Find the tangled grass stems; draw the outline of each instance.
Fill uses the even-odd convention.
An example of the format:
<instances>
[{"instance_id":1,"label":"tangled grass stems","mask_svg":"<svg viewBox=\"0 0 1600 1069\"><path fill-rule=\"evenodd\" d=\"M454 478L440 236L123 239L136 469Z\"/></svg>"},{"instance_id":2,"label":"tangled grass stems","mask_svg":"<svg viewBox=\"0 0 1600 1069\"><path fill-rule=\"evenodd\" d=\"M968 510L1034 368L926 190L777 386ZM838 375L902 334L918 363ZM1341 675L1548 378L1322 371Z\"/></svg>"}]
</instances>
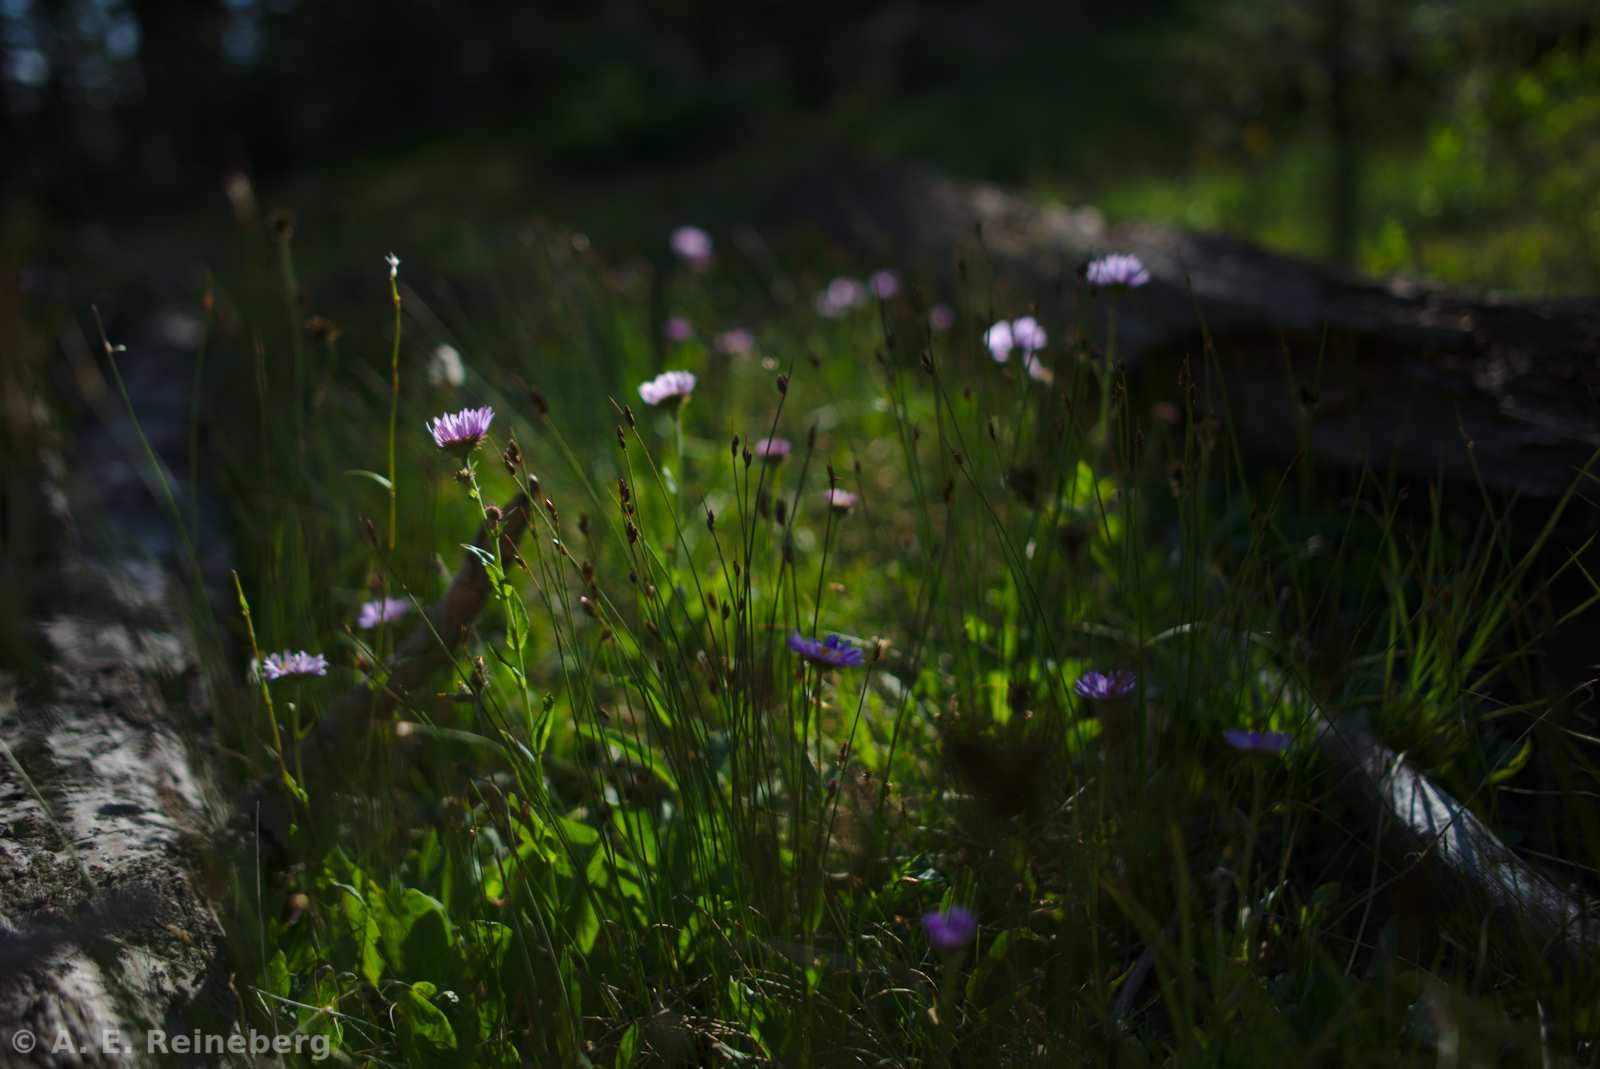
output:
<instances>
[{"instance_id":1,"label":"tangled grass stems","mask_svg":"<svg viewBox=\"0 0 1600 1069\"><path fill-rule=\"evenodd\" d=\"M467 522L491 522L508 488L529 498L531 539L519 554L485 547L483 612L454 632L419 611L420 642L447 655L418 683L388 685L377 647L345 637L377 686L362 702L410 725L314 791L297 877L317 907L291 926L277 913L249 915L264 934L250 959L303 1006L334 1004L374 1027L345 1033L349 1052L416 1064L447 1051L466 1064L636 1064L706 1043L770 1064L1012 1059L1138 1047L1142 1056L1180 1061L1222 1051L1246 1061L1252 1034L1307 1045L1326 1040L1298 1022L1347 1002L1393 1036L1392 988L1318 963L1412 967L1372 944L1395 889L1337 836L1337 803L1310 778L1308 752L1243 764L1224 731L1296 731L1297 698L1255 682L1262 666L1285 665L1307 681L1317 619L1347 620L1355 655L1338 669L1384 731L1404 722L1482 784L1478 739L1491 769L1515 759L1517 734L1453 713L1476 691L1510 688L1525 638L1508 603L1542 581L1506 555L1503 515L1455 546L1442 511L1414 528L1393 487L1367 473L1345 485L1358 505L1307 514L1303 466L1263 474L1228 435L1208 443L1202 422L1225 401L1182 391L1172 421L1144 428L1119 377L1092 428L1108 378L1069 359L1046 384L953 335L934 335L911 286L818 325L815 308L777 309L758 327L763 349L819 345L804 365L731 358L653 435L616 398L659 366L653 314L619 282L605 288L536 242L538 304L505 307L506 325L437 325L475 354L470 390L494 406L505 465L466 460L465 488L447 479L424 435L386 443L392 477L430 478L367 553L345 552L337 510L295 511L327 590L280 589L240 571L256 598L315 607L267 614L264 639L311 648L354 616L352 591L403 590L421 610ZM307 484L334 488L365 443L358 390L333 388ZM1106 715L1070 693L1088 668L1125 665L1142 681L1124 700L1139 746L1115 753ZM709 338L750 317L725 285L726 259L672 298ZM982 918L981 934L955 962L925 940L919 919L955 905ZM388 424L439 410L439 398L394 388L400 357L390 348ZM1454 575L1456 598L1506 604L1475 619L1426 592ZM780 467L752 445L789 429L795 445ZM919 373L895 340L921 336L929 352ZM1030 311L1061 337L1072 327L1045 307ZM1327 889L1323 873L1350 870L1364 882ZM847 514L822 496L847 487L857 500ZM1179 459L1186 478L1169 493L1162 471ZM881 353L869 377L848 354ZM683 342L682 361L721 359ZM1372 1051L1352 1034L1340 1054Z\"/></svg>"}]
</instances>

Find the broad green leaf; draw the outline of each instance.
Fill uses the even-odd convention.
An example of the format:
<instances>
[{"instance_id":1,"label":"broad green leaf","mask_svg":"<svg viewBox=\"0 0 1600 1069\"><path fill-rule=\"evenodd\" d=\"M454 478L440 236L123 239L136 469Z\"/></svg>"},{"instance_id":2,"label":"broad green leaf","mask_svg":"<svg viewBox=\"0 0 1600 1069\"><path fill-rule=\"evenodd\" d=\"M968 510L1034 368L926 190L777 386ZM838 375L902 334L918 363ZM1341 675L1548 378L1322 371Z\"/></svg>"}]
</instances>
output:
<instances>
[{"instance_id":1,"label":"broad green leaf","mask_svg":"<svg viewBox=\"0 0 1600 1069\"><path fill-rule=\"evenodd\" d=\"M432 982L421 981L410 985L395 1007L397 1021L403 1038L435 1050L455 1050L457 1045L456 1035L447 1016L432 1000L438 989Z\"/></svg>"},{"instance_id":2,"label":"broad green leaf","mask_svg":"<svg viewBox=\"0 0 1600 1069\"><path fill-rule=\"evenodd\" d=\"M402 962L408 975L442 977L457 970L457 958L453 951L454 935L449 919L441 902L411 887L402 895L396 914L398 927L403 933L398 953L390 956Z\"/></svg>"}]
</instances>

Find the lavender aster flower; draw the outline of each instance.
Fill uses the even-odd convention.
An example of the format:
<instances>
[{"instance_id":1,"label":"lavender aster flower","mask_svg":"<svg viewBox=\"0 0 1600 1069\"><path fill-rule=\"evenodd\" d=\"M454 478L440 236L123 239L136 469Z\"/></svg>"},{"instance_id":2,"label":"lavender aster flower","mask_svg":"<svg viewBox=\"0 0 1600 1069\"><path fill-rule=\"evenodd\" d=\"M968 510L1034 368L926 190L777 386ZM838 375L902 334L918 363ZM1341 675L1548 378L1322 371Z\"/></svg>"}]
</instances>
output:
<instances>
[{"instance_id":1,"label":"lavender aster flower","mask_svg":"<svg viewBox=\"0 0 1600 1069\"><path fill-rule=\"evenodd\" d=\"M837 318L849 310L865 302L868 290L859 280L847 277L835 277L823 291L817 294L814 302L818 313L826 318Z\"/></svg>"},{"instance_id":2,"label":"lavender aster flower","mask_svg":"<svg viewBox=\"0 0 1600 1069\"><path fill-rule=\"evenodd\" d=\"M1255 753L1283 754L1289 747L1292 740L1291 736L1285 733L1268 731L1264 732L1239 729L1224 730L1224 738L1230 746L1243 752Z\"/></svg>"},{"instance_id":3,"label":"lavender aster flower","mask_svg":"<svg viewBox=\"0 0 1600 1069\"><path fill-rule=\"evenodd\" d=\"M685 342L693 336L693 328L688 318L674 315L665 320L662 328L664 337L675 342Z\"/></svg>"},{"instance_id":4,"label":"lavender aster flower","mask_svg":"<svg viewBox=\"0 0 1600 1069\"><path fill-rule=\"evenodd\" d=\"M1009 358L1011 351L1016 346L1011 323L1003 320L993 324L984 334L984 342L996 362L1005 363Z\"/></svg>"},{"instance_id":5,"label":"lavender aster flower","mask_svg":"<svg viewBox=\"0 0 1600 1069\"><path fill-rule=\"evenodd\" d=\"M687 225L675 229L669 238L672 251L696 270L703 271L709 268L713 258L713 243L708 233L700 227Z\"/></svg>"},{"instance_id":6,"label":"lavender aster flower","mask_svg":"<svg viewBox=\"0 0 1600 1069\"><path fill-rule=\"evenodd\" d=\"M385 622L393 620L405 614L411 607L408 600L397 598L387 598L366 602L361 606L356 625L365 630L370 630Z\"/></svg>"},{"instance_id":7,"label":"lavender aster flower","mask_svg":"<svg viewBox=\"0 0 1600 1069\"><path fill-rule=\"evenodd\" d=\"M728 355L747 356L755 349L755 339L751 332L744 328L734 328L719 334L716 338L714 344L718 351Z\"/></svg>"},{"instance_id":8,"label":"lavender aster flower","mask_svg":"<svg viewBox=\"0 0 1600 1069\"><path fill-rule=\"evenodd\" d=\"M486 435L494 416L493 409L487 406L476 409L465 409L453 414L448 413L437 417L427 426L438 448L469 452L477 446Z\"/></svg>"},{"instance_id":9,"label":"lavender aster flower","mask_svg":"<svg viewBox=\"0 0 1600 1069\"><path fill-rule=\"evenodd\" d=\"M799 654L806 660L825 667L858 667L864 664L865 656L863 651L850 645L835 634L830 634L825 640L807 639L795 630L788 639L789 648Z\"/></svg>"},{"instance_id":10,"label":"lavender aster flower","mask_svg":"<svg viewBox=\"0 0 1600 1069\"><path fill-rule=\"evenodd\" d=\"M301 676L325 676L329 667L326 658L320 654L314 655L304 651L286 651L270 654L263 658L258 667L259 674L268 682L274 682L286 678Z\"/></svg>"},{"instance_id":11,"label":"lavender aster flower","mask_svg":"<svg viewBox=\"0 0 1600 1069\"><path fill-rule=\"evenodd\" d=\"M996 362L1006 364L1013 349L1020 349L1025 357L1044 348L1048 340L1048 334L1032 316L1025 316L1012 321L997 321L984 333L984 342Z\"/></svg>"},{"instance_id":12,"label":"lavender aster flower","mask_svg":"<svg viewBox=\"0 0 1600 1069\"><path fill-rule=\"evenodd\" d=\"M1047 333L1032 316L1025 316L1013 321L1010 326L1013 341L1025 354L1037 352L1046 346L1048 339Z\"/></svg>"},{"instance_id":13,"label":"lavender aster flower","mask_svg":"<svg viewBox=\"0 0 1600 1069\"><path fill-rule=\"evenodd\" d=\"M1130 254L1111 254L1090 261L1086 269L1086 278L1090 285L1103 288L1110 287L1138 288L1150 282L1150 274L1137 256Z\"/></svg>"},{"instance_id":14,"label":"lavender aster flower","mask_svg":"<svg viewBox=\"0 0 1600 1069\"><path fill-rule=\"evenodd\" d=\"M934 332L941 333L948 332L955 324L955 313L948 305L940 303L933 306L929 311L929 325Z\"/></svg>"},{"instance_id":15,"label":"lavender aster flower","mask_svg":"<svg viewBox=\"0 0 1600 1069\"><path fill-rule=\"evenodd\" d=\"M688 399L696 386L696 378L692 373L684 371L668 371L660 374L655 378L640 385L639 393L644 403L655 406L675 407Z\"/></svg>"},{"instance_id":16,"label":"lavender aster flower","mask_svg":"<svg viewBox=\"0 0 1600 1069\"><path fill-rule=\"evenodd\" d=\"M855 507L859 502L859 496L852 492L841 488L834 487L824 492L828 505L836 511L846 512Z\"/></svg>"},{"instance_id":17,"label":"lavender aster flower","mask_svg":"<svg viewBox=\"0 0 1600 1069\"><path fill-rule=\"evenodd\" d=\"M975 938L977 931L977 922L973 913L965 907L955 905L946 911L936 911L925 914L922 919L923 928L931 944L940 952L951 953L964 947Z\"/></svg>"},{"instance_id":18,"label":"lavender aster flower","mask_svg":"<svg viewBox=\"0 0 1600 1069\"><path fill-rule=\"evenodd\" d=\"M869 278L868 287L873 295L882 300L890 300L900 292L901 284L899 274L886 268L873 273Z\"/></svg>"},{"instance_id":19,"label":"lavender aster flower","mask_svg":"<svg viewBox=\"0 0 1600 1069\"><path fill-rule=\"evenodd\" d=\"M755 442L752 448L753 455L770 463L779 463L788 457L792 450L792 445L787 439L774 437L766 437Z\"/></svg>"},{"instance_id":20,"label":"lavender aster flower","mask_svg":"<svg viewBox=\"0 0 1600 1069\"><path fill-rule=\"evenodd\" d=\"M1116 670L1111 672L1091 671L1087 672L1076 681L1073 688L1075 693L1082 698L1094 701L1104 701L1125 697L1135 689L1136 677L1131 671Z\"/></svg>"}]
</instances>

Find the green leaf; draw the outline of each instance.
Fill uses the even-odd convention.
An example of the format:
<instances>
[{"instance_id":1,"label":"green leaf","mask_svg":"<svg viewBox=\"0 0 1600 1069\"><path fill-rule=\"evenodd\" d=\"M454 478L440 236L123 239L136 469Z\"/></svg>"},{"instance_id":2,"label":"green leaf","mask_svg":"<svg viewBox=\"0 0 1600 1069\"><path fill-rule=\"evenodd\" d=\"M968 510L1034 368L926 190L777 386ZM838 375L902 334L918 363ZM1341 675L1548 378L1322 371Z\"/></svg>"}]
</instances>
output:
<instances>
[{"instance_id":1,"label":"green leaf","mask_svg":"<svg viewBox=\"0 0 1600 1069\"><path fill-rule=\"evenodd\" d=\"M633 1022L626 1030L619 1044L615 1063L616 1069L627 1069L631 1066L638 1051L641 1037L641 1029L638 1022Z\"/></svg>"},{"instance_id":2,"label":"green leaf","mask_svg":"<svg viewBox=\"0 0 1600 1069\"><path fill-rule=\"evenodd\" d=\"M268 962L265 971L264 985L267 991L280 997L287 997L290 992L292 979L283 949L278 949Z\"/></svg>"},{"instance_id":3,"label":"green leaf","mask_svg":"<svg viewBox=\"0 0 1600 1069\"><path fill-rule=\"evenodd\" d=\"M1532 740L1531 735L1524 738L1522 745L1514 755L1491 774L1488 780L1490 784L1499 784L1510 780L1516 776L1524 769L1532 755Z\"/></svg>"},{"instance_id":4,"label":"green leaf","mask_svg":"<svg viewBox=\"0 0 1600 1069\"><path fill-rule=\"evenodd\" d=\"M567 920L569 937L582 955L587 955L591 952L600 930L600 919L595 909L592 896L579 889Z\"/></svg>"},{"instance_id":5,"label":"green leaf","mask_svg":"<svg viewBox=\"0 0 1600 1069\"><path fill-rule=\"evenodd\" d=\"M499 922L475 920L468 923L463 932L463 941L474 948L474 956L493 970L498 970L512 939L512 929L507 925Z\"/></svg>"},{"instance_id":6,"label":"green leaf","mask_svg":"<svg viewBox=\"0 0 1600 1069\"><path fill-rule=\"evenodd\" d=\"M303 806L309 806L309 799L307 793L290 773L285 768L282 773L283 782L294 798Z\"/></svg>"},{"instance_id":7,"label":"green leaf","mask_svg":"<svg viewBox=\"0 0 1600 1069\"><path fill-rule=\"evenodd\" d=\"M386 927L385 943L390 961L397 965L402 964L409 975L441 977L456 970L456 956L453 951L454 933L443 904L438 900L414 888L408 888L403 893Z\"/></svg>"},{"instance_id":8,"label":"green leaf","mask_svg":"<svg viewBox=\"0 0 1600 1069\"><path fill-rule=\"evenodd\" d=\"M526 609L520 598L514 596L514 589L507 583L502 593L507 623L507 641L511 650L520 653L526 645L529 631L529 623Z\"/></svg>"},{"instance_id":9,"label":"green leaf","mask_svg":"<svg viewBox=\"0 0 1600 1069\"><path fill-rule=\"evenodd\" d=\"M393 486L389 479L378 473L363 469L346 469L343 474L347 476L367 478L377 483L386 490L391 490Z\"/></svg>"},{"instance_id":10,"label":"green leaf","mask_svg":"<svg viewBox=\"0 0 1600 1069\"><path fill-rule=\"evenodd\" d=\"M435 1050L455 1050L457 1045L456 1035L447 1016L431 999L437 994L437 986L430 982L422 981L410 985L395 1007L397 1020L403 1040Z\"/></svg>"},{"instance_id":11,"label":"green leaf","mask_svg":"<svg viewBox=\"0 0 1600 1069\"><path fill-rule=\"evenodd\" d=\"M335 884L346 893L342 901L343 911L348 927L348 933L354 944L361 974L372 986L377 986L384 970L385 960L380 946L381 934L379 922L368 901L362 897L356 888L348 884Z\"/></svg>"}]
</instances>

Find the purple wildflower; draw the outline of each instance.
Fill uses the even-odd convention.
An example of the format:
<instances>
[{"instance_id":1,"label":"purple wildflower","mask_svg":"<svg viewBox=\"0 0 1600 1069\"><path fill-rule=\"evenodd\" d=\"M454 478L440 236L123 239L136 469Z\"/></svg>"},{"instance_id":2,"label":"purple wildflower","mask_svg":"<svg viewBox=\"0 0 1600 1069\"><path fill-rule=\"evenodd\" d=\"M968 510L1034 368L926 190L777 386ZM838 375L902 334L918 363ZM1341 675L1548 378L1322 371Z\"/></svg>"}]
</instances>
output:
<instances>
[{"instance_id":1,"label":"purple wildflower","mask_svg":"<svg viewBox=\"0 0 1600 1069\"><path fill-rule=\"evenodd\" d=\"M1047 346L1048 334L1032 316L1025 316L1013 321L1011 325L1011 333L1016 346L1026 354L1037 352Z\"/></svg>"},{"instance_id":2,"label":"purple wildflower","mask_svg":"<svg viewBox=\"0 0 1600 1069\"><path fill-rule=\"evenodd\" d=\"M838 318L849 310L865 302L867 294L867 288L857 279L845 277L835 277L824 290L817 294L814 303L819 314L826 318Z\"/></svg>"},{"instance_id":3,"label":"purple wildflower","mask_svg":"<svg viewBox=\"0 0 1600 1069\"><path fill-rule=\"evenodd\" d=\"M899 275L894 271L887 269L881 269L870 276L868 280L868 286L872 294L881 300L890 300L900 292L901 282Z\"/></svg>"},{"instance_id":4,"label":"purple wildflower","mask_svg":"<svg viewBox=\"0 0 1600 1069\"><path fill-rule=\"evenodd\" d=\"M1104 701L1125 697L1133 691L1136 685L1136 677L1130 670L1115 670L1110 672L1088 671L1074 683L1074 691L1079 697L1094 701Z\"/></svg>"},{"instance_id":5,"label":"purple wildflower","mask_svg":"<svg viewBox=\"0 0 1600 1069\"><path fill-rule=\"evenodd\" d=\"M755 442L752 448L753 455L770 463L779 463L788 457L792 450L792 445L786 438L766 437Z\"/></svg>"},{"instance_id":6,"label":"purple wildflower","mask_svg":"<svg viewBox=\"0 0 1600 1069\"><path fill-rule=\"evenodd\" d=\"M1032 316L1025 316L1012 321L1001 320L993 324L984 334L984 342L996 362L1006 364L1013 349L1020 349L1025 357L1044 348L1048 340L1048 334Z\"/></svg>"},{"instance_id":7,"label":"purple wildflower","mask_svg":"<svg viewBox=\"0 0 1600 1069\"><path fill-rule=\"evenodd\" d=\"M755 342L753 334L745 328L734 328L719 334L714 341L714 346L718 351L728 355L747 356L754 350Z\"/></svg>"},{"instance_id":8,"label":"purple wildflower","mask_svg":"<svg viewBox=\"0 0 1600 1069\"><path fill-rule=\"evenodd\" d=\"M493 409L486 406L478 409L464 409L459 412L436 417L427 427L439 449L454 449L469 452L479 444L486 435L494 416Z\"/></svg>"},{"instance_id":9,"label":"purple wildflower","mask_svg":"<svg viewBox=\"0 0 1600 1069\"><path fill-rule=\"evenodd\" d=\"M693 335L693 327L689 320L682 316L673 315L665 320L662 327L663 334L668 340L681 343L689 340Z\"/></svg>"},{"instance_id":10,"label":"purple wildflower","mask_svg":"<svg viewBox=\"0 0 1600 1069\"><path fill-rule=\"evenodd\" d=\"M1269 731L1264 732L1240 729L1229 729L1224 731L1224 737L1228 744L1238 750L1248 753L1259 753L1282 754L1289 748L1292 740L1291 736L1285 733Z\"/></svg>"},{"instance_id":11,"label":"purple wildflower","mask_svg":"<svg viewBox=\"0 0 1600 1069\"><path fill-rule=\"evenodd\" d=\"M1006 363L1015 344L1011 322L1002 320L993 324L984 334L984 341L996 362Z\"/></svg>"},{"instance_id":12,"label":"purple wildflower","mask_svg":"<svg viewBox=\"0 0 1600 1069\"><path fill-rule=\"evenodd\" d=\"M951 953L964 947L975 938L977 931L977 919L970 909L960 906L953 906L949 910L929 912L922 917L922 925L931 944L940 952Z\"/></svg>"},{"instance_id":13,"label":"purple wildflower","mask_svg":"<svg viewBox=\"0 0 1600 1069\"><path fill-rule=\"evenodd\" d=\"M948 332L955 324L955 313L948 305L940 303L933 306L929 311L929 324L933 331L939 333Z\"/></svg>"},{"instance_id":14,"label":"purple wildflower","mask_svg":"<svg viewBox=\"0 0 1600 1069\"><path fill-rule=\"evenodd\" d=\"M677 228L671 233L670 242L672 250L695 270L702 271L708 269L713 259L713 245L711 237L705 230L697 226L685 225Z\"/></svg>"},{"instance_id":15,"label":"purple wildflower","mask_svg":"<svg viewBox=\"0 0 1600 1069\"><path fill-rule=\"evenodd\" d=\"M1112 287L1137 288L1146 285L1150 280L1149 272L1136 255L1129 254L1112 254L1089 261L1086 270L1086 278L1090 285L1103 288Z\"/></svg>"},{"instance_id":16,"label":"purple wildflower","mask_svg":"<svg viewBox=\"0 0 1600 1069\"><path fill-rule=\"evenodd\" d=\"M846 512L855 507L859 502L859 495L844 489L835 487L825 491L825 497L829 506L838 512Z\"/></svg>"},{"instance_id":17,"label":"purple wildflower","mask_svg":"<svg viewBox=\"0 0 1600 1069\"><path fill-rule=\"evenodd\" d=\"M274 682L286 678L301 676L325 676L328 668L326 657L320 654L313 655L305 651L286 651L270 654L263 658L258 667L259 674L268 682Z\"/></svg>"},{"instance_id":18,"label":"purple wildflower","mask_svg":"<svg viewBox=\"0 0 1600 1069\"><path fill-rule=\"evenodd\" d=\"M863 651L848 644L836 634L830 634L825 640L807 639L795 630L788 639L789 648L799 654L806 660L822 666L835 668L858 667L864 664L865 656Z\"/></svg>"},{"instance_id":19,"label":"purple wildflower","mask_svg":"<svg viewBox=\"0 0 1600 1069\"><path fill-rule=\"evenodd\" d=\"M366 602L361 606L356 626L369 631L380 624L396 619L410 610L410 602L400 598L386 598Z\"/></svg>"},{"instance_id":20,"label":"purple wildflower","mask_svg":"<svg viewBox=\"0 0 1600 1069\"><path fill-rule=\"evenodd\" d=\"M692 373L684 371L667 371L660 374L655 378L640 385L639 392L641 399L647 404L654 406L666 405L672 408L688 399L696 384L696 378Z\"/></svg>"}]
</instances>

